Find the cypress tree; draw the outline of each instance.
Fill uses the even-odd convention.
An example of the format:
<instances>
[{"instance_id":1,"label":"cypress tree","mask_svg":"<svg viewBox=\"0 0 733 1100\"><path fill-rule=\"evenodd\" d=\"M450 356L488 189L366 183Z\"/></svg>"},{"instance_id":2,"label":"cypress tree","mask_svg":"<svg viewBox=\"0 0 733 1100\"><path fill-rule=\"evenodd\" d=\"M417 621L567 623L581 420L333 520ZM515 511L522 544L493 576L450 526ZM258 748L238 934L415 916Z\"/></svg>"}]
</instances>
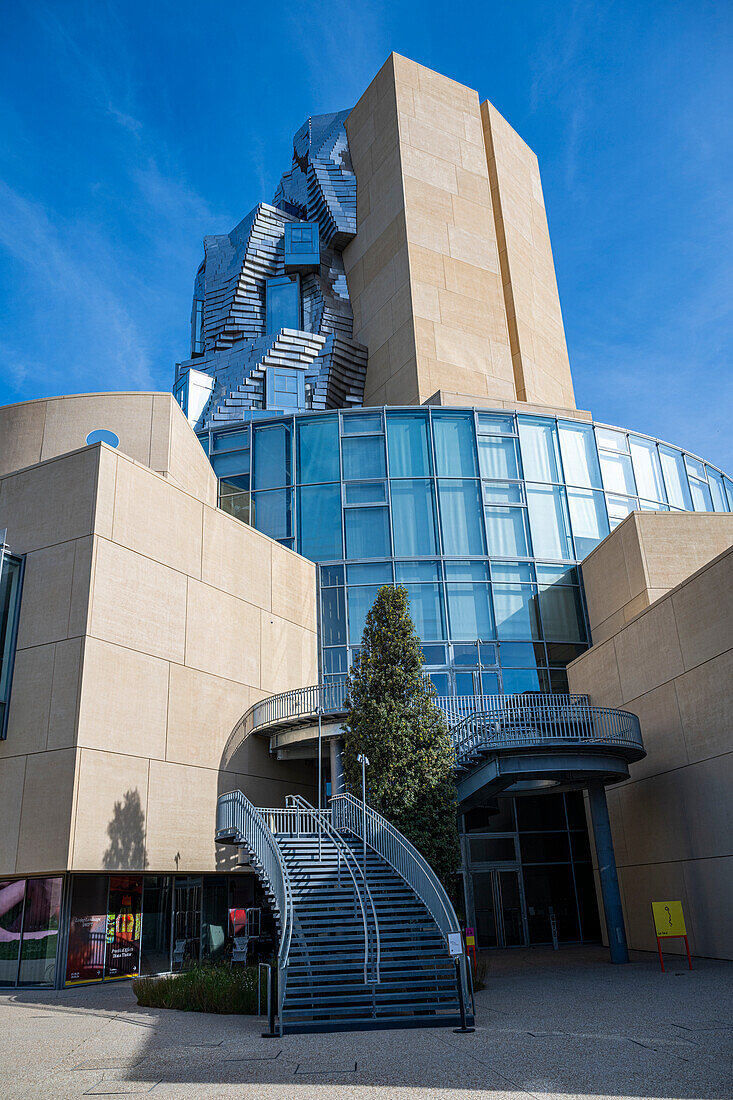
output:
<instances>
[{"instance_id":1,"label":"cypress tree","mask_svg":"<svg viewBox=\"0 0 733 1100\"><path fill-rule=\"evenodd\" d=\"M453 878L460 865L457 825L457 807L453 772L454 754L443 713L435 702L435 687L423 676L421 643L409 614L408 593L404 587L383 586L366 618L361 647L347 678L349 713L345 724L344 761L345 780L350 793L361 799L361 767L356 756L363 752L371 762L367 770L367 802L402 832L426 859L452 895L456 886Z\"/></svg>"}]
</instances>

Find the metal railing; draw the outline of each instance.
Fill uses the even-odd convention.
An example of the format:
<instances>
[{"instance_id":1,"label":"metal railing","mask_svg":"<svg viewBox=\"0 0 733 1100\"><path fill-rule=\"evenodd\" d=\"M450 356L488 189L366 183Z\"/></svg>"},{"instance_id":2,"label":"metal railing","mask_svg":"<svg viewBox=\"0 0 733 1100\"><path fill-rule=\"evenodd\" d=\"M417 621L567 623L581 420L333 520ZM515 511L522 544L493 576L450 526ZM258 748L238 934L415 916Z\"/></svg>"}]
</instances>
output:
<instances>
[{"instance_id":1,"label":"metal railing","mask_svg":"<svg viewBox=\"0 0 733 1100\"><path fill-rule=\"evenodd\" d=\"M352 880L356 897L361 911L364 939L364 984L380 984L381 948L379 925L376 910L366 877L353 852L334 827L331 810L316 810L302 796L296 795L286 795L287 812L294 812L293 822L297 833L315 831L319 837L327 836L337 849L340 880L340 863L342 855L347 870ZM306 821L315 828L310 830L302 830L302 824ZM372 935L367 913L368 905L374 930ZM362 880L364 898L359 887L358 878Z\"/></svg>"},{"instance_id":2,"label":"metal railing","mask_svg":"<svg viewBox=\"0 0 733 1100\"><path fill-rule=\"evenodd\" d=\"M287 968L291 946L293 922L293 904L291 883L273 835L260 812L241 791L237 790L220 796L217 803L217 840L224 835L235 835L249 851L273 895L274 903L280 917L280 942L278 954L278 1018L282 1034L282 1010L287 979Z\"/></svg>"}]
</instances>

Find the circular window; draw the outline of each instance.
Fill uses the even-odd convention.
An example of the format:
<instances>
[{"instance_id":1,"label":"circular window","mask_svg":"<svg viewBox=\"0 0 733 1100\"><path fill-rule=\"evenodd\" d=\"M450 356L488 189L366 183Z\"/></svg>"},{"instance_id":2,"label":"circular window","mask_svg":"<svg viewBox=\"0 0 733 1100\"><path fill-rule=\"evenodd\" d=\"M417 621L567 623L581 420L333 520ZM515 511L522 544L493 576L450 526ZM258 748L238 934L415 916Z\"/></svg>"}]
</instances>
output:
<instances>
[{"instance_id":1,"label":"circular window","mask_svg":"<svg viewBox=\"0 0 733 1100\"><path fill-rule=\"evenodd\" d=\"M88 434L86 438L86 444L89 445L100 442L104 442L111 447L116 448L119 446L119 439L117 435L111 431L106 429L95 429Z\"/></svg>"}]
</instances>

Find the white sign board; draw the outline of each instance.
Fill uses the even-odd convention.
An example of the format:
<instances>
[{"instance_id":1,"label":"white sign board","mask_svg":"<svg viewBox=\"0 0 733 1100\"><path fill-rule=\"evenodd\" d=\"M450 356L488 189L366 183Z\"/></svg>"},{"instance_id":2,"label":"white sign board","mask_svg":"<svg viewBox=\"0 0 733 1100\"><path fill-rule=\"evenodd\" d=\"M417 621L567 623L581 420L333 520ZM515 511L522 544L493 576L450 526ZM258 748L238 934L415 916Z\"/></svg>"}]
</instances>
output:
<instances>
[{"instance_id":1,"label":"white sign board","mask_svg":"<svg viewBox=\"0 0 733 1100\"><path fill-rule=\"evenodd\" d=\"M448 944L450 955L453 957L457 957L463 955L463 946L461 932L448 933Z\"/></svg>"}]
</instances>

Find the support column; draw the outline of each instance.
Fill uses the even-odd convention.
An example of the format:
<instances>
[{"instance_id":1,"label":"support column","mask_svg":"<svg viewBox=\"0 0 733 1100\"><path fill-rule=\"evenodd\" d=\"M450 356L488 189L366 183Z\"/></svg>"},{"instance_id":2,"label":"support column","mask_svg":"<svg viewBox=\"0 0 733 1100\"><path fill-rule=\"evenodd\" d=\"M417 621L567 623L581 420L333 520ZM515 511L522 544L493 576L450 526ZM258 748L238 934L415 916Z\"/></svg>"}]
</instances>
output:
<instances>
[{"instance_id":1,"label":"support column","mask_svg":"<svg viewBox=\"0 0 733 1100\"><path fill-rule=\"evenodd\" d=\"M345 793L345 782L343 768L343 739L339 737L332 737L329 742L331 777L331 792L332 796Z\"/></svg>"},{"instance_id":2,"label":"support column","mask_svg":"<svg viewBox=\"0 0 733 1100\"><path fill-rule=\"evenodd\" d=\"M612 963L627 963L629 960L615 858L605 788L603 781L595 780L588 785L588 791L603 902L610 954Z\"/></svg>"}]
</instances>

